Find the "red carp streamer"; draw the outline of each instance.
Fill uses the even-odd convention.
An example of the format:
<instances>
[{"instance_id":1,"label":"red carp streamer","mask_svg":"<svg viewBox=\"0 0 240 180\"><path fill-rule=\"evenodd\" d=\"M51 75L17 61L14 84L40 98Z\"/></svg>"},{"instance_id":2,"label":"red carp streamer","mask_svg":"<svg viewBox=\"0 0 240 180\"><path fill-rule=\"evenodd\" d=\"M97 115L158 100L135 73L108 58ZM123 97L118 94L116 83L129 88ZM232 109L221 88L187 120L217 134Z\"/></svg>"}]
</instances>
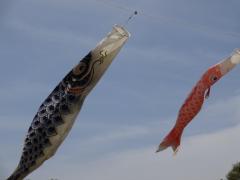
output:
<instances>
[{"instance_id":1,"label":"red carp streamer","mask_svg":"<svg viewBox=\"0 0 240 180\"><path fill-rule=\"evenodd\" d=\"M157 152L161 151L171 146L174 152L176 153L180 144L182 134L184 129L193 119L198 113L200 111L203 104L205 98L208 98L210 94L210 90L211 86L217 82L217 81L238 64L240 63L240 50L236 50L230 57L211 67L203 74L201 78L196 84L186 99L184 103L181 107L178 114L178 117L174 126L170 132L159 145Z\"/></svg>"}]
</instances>

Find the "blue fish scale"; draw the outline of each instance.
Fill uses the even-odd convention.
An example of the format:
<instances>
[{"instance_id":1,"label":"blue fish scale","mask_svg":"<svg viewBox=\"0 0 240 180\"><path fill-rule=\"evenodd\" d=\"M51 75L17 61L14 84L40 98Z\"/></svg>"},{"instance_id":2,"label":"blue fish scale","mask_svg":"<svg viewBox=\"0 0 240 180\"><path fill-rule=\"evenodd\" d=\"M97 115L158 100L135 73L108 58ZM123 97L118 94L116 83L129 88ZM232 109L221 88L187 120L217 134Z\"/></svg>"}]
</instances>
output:
<instances>
[{"instance_id":1,"label":"blue fish scale","mask_svg":"<svg viewBox=\"0 0 240 180\"><path fill-rule=\"evenodd\" d=\"M88 71L93 67L89 67L91 58L91 53L90 53L82 59L77 67L80 73L76 75L73 71L74 69L69 72L59 84L45 100L41 105L38 110L28 130L24 143L23 152L21 156L19 164L13 175L8 178L8 180L17 180L22 179L35 169L41 165L45 160L49 158L45 151L45 150L50 147L55 145L51 143L51 138L58 135L57 127L68 123L65 117L71 114L76 113L75 111L79 111L83 102L85 98L85 95L72 93L66 90L68 87L73 88L82 88L83 91L85 86L86 88L86 83L89 83L91 81L92 73L94 71ZM38 162L39 159L43 159L42 161Z\"/></svg>"}]
</instances>

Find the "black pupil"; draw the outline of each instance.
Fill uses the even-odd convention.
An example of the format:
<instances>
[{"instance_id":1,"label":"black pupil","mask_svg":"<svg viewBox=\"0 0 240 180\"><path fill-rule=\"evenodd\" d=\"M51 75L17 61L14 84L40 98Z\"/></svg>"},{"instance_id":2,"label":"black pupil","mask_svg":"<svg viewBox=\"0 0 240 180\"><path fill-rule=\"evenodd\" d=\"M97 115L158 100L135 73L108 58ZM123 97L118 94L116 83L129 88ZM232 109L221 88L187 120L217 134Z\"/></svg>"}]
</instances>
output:
<instances>
[{"instance_id":1,"label":"black pupil","mask_svg":"<svg viewBox=\"0 0 240 180\"><path fill-rule=\"evenodd\" d=\"M79 69L81 71L83 71L85 67L84 66L80 66Z\"/></svg>"},{"instance_id":2,"label":"black pupil","mask_svg":"<svg viewBox=\"0 0 240 180\"><path fill-rule=\"evenodd\" d=\"M215 77L214 75L213 80L216 81L217 79L216 75Z\"/></svg>"}]
</instances>

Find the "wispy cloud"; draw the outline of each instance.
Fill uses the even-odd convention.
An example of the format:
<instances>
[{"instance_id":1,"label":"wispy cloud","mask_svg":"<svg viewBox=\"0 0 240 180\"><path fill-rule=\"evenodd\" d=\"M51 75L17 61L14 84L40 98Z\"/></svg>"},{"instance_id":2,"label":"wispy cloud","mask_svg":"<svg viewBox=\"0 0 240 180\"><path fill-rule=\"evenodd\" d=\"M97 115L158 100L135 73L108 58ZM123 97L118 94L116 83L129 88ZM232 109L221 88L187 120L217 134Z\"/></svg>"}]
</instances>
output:
<instances>
[{"instance_id":1,"label":"wispy cloud","mask_svg":"<svg viewBox=\"0 0 240 180\"><path fill-rule=\"evenodd\" d=\"M91 179L126 179L164 179L195 180L202 179L207 180L220 179L237 159L239 150L238 141L239 126L225 130L238 124L240 116L238 108L240 99L238 92L232 94L226 87L238 83L238 79L230 75L230 84L220 83L214 87L211 98L204 105L203 109L185 130L183 137L182 149L176 157L172 157L171 150L158 154L154 154L155 148L173 125L176 119L178 109L193 84L203 70L217 61L219 57L226 56L237 44L238 39L227 34L235 31L239 26L236 22L238 2L225 2L216 4L217 0L209 2L205 1L193 2L188 0L180 1L153 0L148 2L141 0L139 2L123 0L124 1L115 1L151 15L149 18L140 13L132 22L128 24L128 28L132 35L115 63L104 77L104 83L100 83L87 99L75 125L67 138L54 156L29 177L33 180L56 178L60 180ZM104 4L86 0L54 1L45 0L36 2L25 0L23 1L12 1L13 6L6 6L8 11L2 22L1 60L1 80L0 97L1 113L0 117L1 125L0 130L2 150L0 154L1 161L8 175L15 167L18 162L25 133L34 114L42 101L58 82L53 82L58 78L63 77L76 61L80 56L78 51L85 53L96 44L109 29L110 25L126 19L127 11L123 14L115 8L106 8ZM67 66L71 58L73 61Z\"/></svg>"},{"instance_id":2,"label":"wispy cloud","mask_svg":"<svg viewBox=\"0 0 240 180\"><path fill-rule=\"evenodd\" d=\"M106 142L110 143L114 141L124 140L125 139L138 138L145 135L149 133L149 129L141 127L126 127L124 128L120 128L116 130L113 132L106 133L102 135L99 135L95 137L89 138L91 139L86 139L86 142L92 144L102 143L106 143Z\"/></svg>"},{"instance_id":3,"label":"wispy cloud","mask_svg":"<svg viewBox=\"0 0 240 180\"><path fill-rule=\"evenodd\" d=\"M75 42L80 43L84 46L91 46L96 43L96 40L91 36L84 36L79 33L78 34L74 34L74 32L66 31L68 30L58 29L51 29L48 27L44 27L43 25L39 26L35 25L37 24L32 24L22 21L24 20L18 19L14 19L9 22L6 23L8 26L9 27L16 30L26 34L29 36L31 36L33 38L39 39L43 39L47 41L56 42L61 42L65 41L66 43L68 42L72 44Z\"/></svg>"},{"instance_id":4,"label":"wispy cloud","mask_svg":"<svg viewBox=\"0 0 240 180\"><path fill-rule=\"evenodd\" d=\"M239 141L239 136L240 126L239 126L214 133L190 137L183 141L182 146L179 153L174 157L170 149L164 152L157 154L154 153L154 149L147 147L146 148L129 150L116 153L111 153L107 156L103 156L97 160L83 163L69 162L65 161L65 164L51 164L50 170L48 169L50 166L46 165L39 171L34 173L30 178L36 180L44 178L49 178L50 175L58 178L61 180L73 180L80 178L87 180L98 179L110 180L114 179L119 180L123 179L128 180L137 179L141 180L150 179L174 179L185 180L183 179L192 180L190 179L199 180L210 180L223 178L230 169L233 163L237 162L240 148Z\"/></svg>"},{"instance_id":5,"label":"wispy cloud","mask_svg":"<svg viewBox=\"0 0 240 180\"><path fill-rule=\"evenodd\" d=\"M173 150L169 149L158 154L154 153L157 143L162 139L158 135L164 135L172 125L170 123L164 124L158 124L161 122L154 124L147 123L144 125L124 127L124 126L119 127L109 124L104 128L103 124L98 127L104 129L102 132L94 133L90 136L85 138L67 140L66 146L53 158L29 177L37 180L41 177L48 178L51 176L64 180L64 179L73 180L80 177L87 180L99 178L106 180L114 179L118 180L123 179L129 180L136 179L143 180L152 178L165 179L176 179L185 180L183 179L206 180L219 179L225 176L232 164L239 160L237 157L240 149L239 140L239 135L240 127L239 123L235 122L235 126L226 129L224 128L216 129L214 133L203 133L196 135L184 135L182 139L181 149L175 158L171 155ZM237 96L222 101L218 101L209 105L209 110L203 109L203 116L199 117L201 122L205 126L197 127L203 129L210 123L206 120L214 114L213 120L215 124L220 121L226 121L224 115L218 112L223 111L224 114L235 114L233 121L236 121L240 116L237 112L238 110L239 97ZM104 153L102 147L108 147L111 145L119 147L116 145L124 141L129 143L140 142L145 142L147 138L152 138L156 140L153 144L143 146L115 149L104 148ZM81 128L89 128L89 130L93 127L97 128L98 126L93 124L88 127L88 123ZM87 154L93 158L84 159ZM192 124L188 130L193 128ZM102 153L96 155L97 151ZM174 118L172 120L168 122L174 122ZM76 126L74 132L77 133ZM197 123L191 123L197 125Z\"/></svg>"},{"instance_id":6,"label":"wispy cloud","mask_svg":"<svg viewBox=\"0 0 240 180\"><path fill-rule=\"evenodd\" d=\"M39 94L45 93L45 94L49 93L51 88L52 88L51 85L49 85L39 82L33 82L35 81L28 82L27 80L21 79L21 82L13 80L8 82L6 82L5 86L1 87L0 92L0 96L2 100L2 101L6 98L7 100L12 99L16 99L26 97L30 95Z\"/></svg>"},{"instance_id":7,"label":"wispy cloud","mask_svg":"<svg viewBox=\"0 0 240 180\"><path fill-rule=\"evenodd\" d=\"M192 133L204 133L211 131L217 131L224 128L234 126L240 123L240 115L239 111L240 103L240 97L238 94L237 96L233 96L226 98L220 99L216 99L217 97L211 97L211 99L216 98L212 102L210 99L206 100L203 107L201 111L193 121L190 128L195 130L194 131L194 132L192 130ZM187 128L187 135L190 130L191 129Z\"/></svg>"}]
</instances>

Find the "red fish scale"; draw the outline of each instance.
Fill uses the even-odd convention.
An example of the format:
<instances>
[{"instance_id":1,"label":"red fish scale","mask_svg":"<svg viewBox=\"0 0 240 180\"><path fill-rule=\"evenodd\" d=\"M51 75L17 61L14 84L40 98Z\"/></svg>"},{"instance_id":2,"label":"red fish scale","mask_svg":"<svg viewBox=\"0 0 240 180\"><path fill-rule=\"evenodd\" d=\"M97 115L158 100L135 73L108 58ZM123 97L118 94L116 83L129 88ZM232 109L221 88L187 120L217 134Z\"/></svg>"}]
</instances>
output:
<instances>
[{"instance_id":1,"label":"red fish scale","mask_svg":"<svg viewBox=\"0 0 240 180\"><path fill-rule=\"evenodd\" d=\"M203 82L199 81L191 92L188 97L185 101L179 112L178 117L175 128L176 128L177 132L181 133L186 125L193 119L200 110L202 106L204 99L204 93L206 89L202 83Z\"/></svg>"},{"instance_id":2,"label":"red fish scale","mask_svg":"<svg viewBox=\"0 0 240 180\"><path fill-rule=\"evenodd\" d=\"M201 78L194 87L183 104L179 111L177 120L176 121L175 125L169 133L160 144L158 149L157 152L161 151L165 149L170 146L172 147L173 151L177 152L176 151L180 144L181 138L182 133L184 129L193 118L197 115L201 108L204 101L205 95L206 90L208 90L206 94L208 97L210 92L209 88L219 80L222 76L220 69L220 67L218 64L210 68L203 74Z\"/></svg>"}]
</instances>

